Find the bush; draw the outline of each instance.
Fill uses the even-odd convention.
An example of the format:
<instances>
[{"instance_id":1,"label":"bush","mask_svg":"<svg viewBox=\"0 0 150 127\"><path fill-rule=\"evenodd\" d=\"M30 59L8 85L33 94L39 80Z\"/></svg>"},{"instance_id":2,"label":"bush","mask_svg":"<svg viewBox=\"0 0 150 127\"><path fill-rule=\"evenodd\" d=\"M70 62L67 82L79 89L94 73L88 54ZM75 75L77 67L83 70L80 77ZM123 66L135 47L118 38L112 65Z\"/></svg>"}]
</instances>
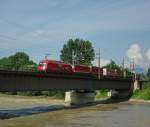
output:
<instances>
[{"instance_id":1,"label":"bush","mask_svg":"<svg viewBox=\"0 0 150 127\"><path fill-rule=\"evenodd\" d=\"M17 95L17 92L1 92L4 94L13 95Z\"/></svg>"},{"instance_id":2,"label":"bush","mask_svg":"<svg viewBox=\"0 0 150 127\"><path fill-rule=\"evenodd\" d=\"M145 86L143 90L136 90L134 93L133 98L143 99L146 100L150 100L150 82L148 82Z\"/></svg>"},{"instance_id":3,"label":"bush","mask_svg":"<svg viewBox=\"0 0 150 127\"><path fill-rule=\"evenodd\" d=\"M96 98L106 98L107 96L107 94L108 90L97 90L96 93Z\"/></svg>"},{"instance_id":4,"label":"bush","mask_svg":"<svg viewBox=\"0 0 150 127\"><path fill-rule=\"evenodd\" d=\"M40 96L41 94L41 92L39 91L28 91L24 92L17 92L17 95L28 96Z\"/></svg>"},{"instance_id":5,"label":"bush","mask_svg":"<svg viewBox=\"0 0 150 127\"><path fill-rule=\"evenodd\" d=\"M54 97L59 98L61 99L65 97L65 91L57 90L52 90L48 91L43 91L42 90L41 95Z\"/></svg>"},{"instance_id":6,"label":"bush","mask_svg":"<svg viewBox=\"0 0 150 127\"><path fill-rule=\"evenodd\" d=\"M57 90L50 90L48 91L32 91L18 92L1 92L2 94L13 95L29 96L47 96L56 98L60 99L64 99L65 95L65 92L67 91Z\"/></svg>"}]
</instances>

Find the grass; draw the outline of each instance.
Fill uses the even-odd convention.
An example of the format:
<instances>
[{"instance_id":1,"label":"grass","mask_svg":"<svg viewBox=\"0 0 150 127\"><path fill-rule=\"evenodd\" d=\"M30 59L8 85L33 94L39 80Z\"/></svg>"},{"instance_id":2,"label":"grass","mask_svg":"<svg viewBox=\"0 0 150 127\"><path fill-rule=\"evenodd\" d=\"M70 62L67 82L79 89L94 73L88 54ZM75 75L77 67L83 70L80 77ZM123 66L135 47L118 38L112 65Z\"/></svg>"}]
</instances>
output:
<instances>
[{"instance_id":1,"label":"grass","mask_svg":"<svg viewBox=\"0 0 150 127\"><path fill-rule=\"evenodd\" d=\"M0 92L0 96L2 94L10 95L14 95L27 96L31 96L29 97L35 96L39 96L52 97L58 99L64 99L65 97L65 91L55 90L51 90L49 91L33 91L19 92Z\"/></svg>"},{"instance_id":2,"label":"grass","mask_svg":"<svg viewBox=\"0 0 150 127\"><path fill-rule=\"evenodd\" d=\"M96 93L96 98L99 99L108 97L107 94L108 90L97 90Z\"/></svg>"},{"instance_id":3,"label":"grass","mask_svg":"<svg viewBox=\"0 0 150 127\"><path fill-rule=\"evenodd\" d=\"M146 84L143 90L136 90L133 95L133 98L137 99L150 100L150 81L147 83Z\"/></svg>"}]
</instances>

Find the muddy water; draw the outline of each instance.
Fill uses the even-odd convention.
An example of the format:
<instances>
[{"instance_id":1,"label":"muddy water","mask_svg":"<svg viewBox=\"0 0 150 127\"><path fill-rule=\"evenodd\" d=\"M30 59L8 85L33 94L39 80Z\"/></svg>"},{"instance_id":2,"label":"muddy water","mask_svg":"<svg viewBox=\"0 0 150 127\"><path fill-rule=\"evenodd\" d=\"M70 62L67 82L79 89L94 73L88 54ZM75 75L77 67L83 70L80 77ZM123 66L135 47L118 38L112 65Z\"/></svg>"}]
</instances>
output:
<instances>
[{"instance_id":1,"label":"muddy water","mask_svg":"<svg viewBox=\"0 0 150 127\"><path fill-rule=\"evenodd\" d=\"M49 111L42 113L30 115L27 115L19 117L15 117L10 119L0 120L0 127L150 127L150 104L133 103L129 102L124 102L126 103L106 104L100 104L93 106L85 107L74 109L65 109L54 111ZM27 100L22 98L22 107L27 105L27 107L29 107L28 103L32 103L27 101ZM15 104L15 102L9 105L9 109L13 108L10 106ZM34 101L34 106L39 104L38 102L36 105L36 101ZM7 97L7 103L10 101ZM7 107L3 102L3 105L5 105L5 110ZM49 102L50 105L53 102ZM44 105L44 101L42 104ZM46 105L48 105L47 103L46 101ZM3 101L6 103L4 100Z\"/></svg>"}]
</instances>

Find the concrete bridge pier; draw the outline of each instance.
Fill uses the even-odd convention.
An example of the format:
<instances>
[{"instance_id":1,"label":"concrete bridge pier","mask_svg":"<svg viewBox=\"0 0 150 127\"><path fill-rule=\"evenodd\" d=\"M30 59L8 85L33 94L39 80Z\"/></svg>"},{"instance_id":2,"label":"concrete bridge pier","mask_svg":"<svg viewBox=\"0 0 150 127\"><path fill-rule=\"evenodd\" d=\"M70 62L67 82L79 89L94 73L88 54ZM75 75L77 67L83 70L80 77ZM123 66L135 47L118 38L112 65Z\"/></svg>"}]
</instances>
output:
<instances>
[{"instance_id":1,"label":"concrete bridge pier","mask_svg":"<svg viewBox=\"0 0 150 127\"><path fill-rule=\"evenodd\" d=\"M94 91L80 90L75 90L67 92L66 93L65 98L65 102L66 102L71 105L82 105L94 102L95 100L95 92Z\"/></svg>"},{"instance_id":2,"label":"concrete bridge pier","mask_svg":"<svg viewBox=\"0 0 150 127\"><path fill-rule=\"evenodd\" d=\"M108 96L109 96L113 99L127 99L131 97L133 92L133 90L131 89L127 89L129 90L110 90L109 94L108 92Z\"/></svg>"},{"instance_id":3,"label":"concrete bridge pier","mask_svg":"<svg viewBox=\"0 0 150 127\"><path fill-rule=\"evenodd\" d=\"M138 81L136 79L134 82L134 90L140 89L140 86Z\"/></svg>"}]
</instances>

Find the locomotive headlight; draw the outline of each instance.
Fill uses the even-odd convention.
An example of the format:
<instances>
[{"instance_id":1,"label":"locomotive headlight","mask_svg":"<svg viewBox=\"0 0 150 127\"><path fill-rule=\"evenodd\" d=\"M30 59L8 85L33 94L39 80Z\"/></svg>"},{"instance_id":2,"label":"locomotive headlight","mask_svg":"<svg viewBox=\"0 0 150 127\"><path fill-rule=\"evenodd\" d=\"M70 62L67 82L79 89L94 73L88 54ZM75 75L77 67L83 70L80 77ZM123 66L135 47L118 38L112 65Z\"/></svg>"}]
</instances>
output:
<instances>
[{"instance_id":1,"label":"locomotive headlight","mask_svg":"<svg viewBox=\"0 0 150 127\"><path fill-rule=\"evenodd\" d=\"M46 68L46 64L44 62L42 68L44 71Z\"/></svg>"}]
</instances>

